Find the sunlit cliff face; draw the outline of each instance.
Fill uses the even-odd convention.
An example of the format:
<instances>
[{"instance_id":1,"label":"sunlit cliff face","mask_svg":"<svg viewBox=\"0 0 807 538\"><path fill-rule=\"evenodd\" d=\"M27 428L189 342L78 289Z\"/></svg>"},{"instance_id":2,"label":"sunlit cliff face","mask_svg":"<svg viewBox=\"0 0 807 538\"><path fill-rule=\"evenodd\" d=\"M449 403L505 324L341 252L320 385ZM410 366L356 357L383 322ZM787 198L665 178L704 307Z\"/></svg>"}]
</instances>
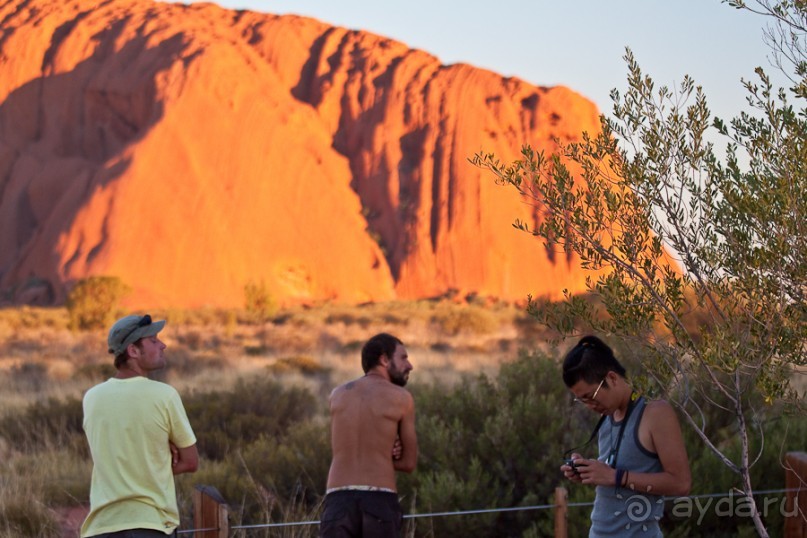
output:
<instances>
[{"instance_id":1,"label":"sunlit cliff face","mask_svg":"<svg viewBox=\"0 0 807 538\"><path fill-rule=\"evenodd\" d=\"M557 298L563 289L583 291L585 275L575 260L551 253L537 240L512 228L514 218L535 224L541 212L467 161L478 151L493 152L505 162L516 158L523 142L551 151L553 136L568 141L599 128L594 104L564 87L542 88L467 65L444 66L430 54L370 33L333 27L312 19L225 10L210 4L183 5L131 0L100 3L89 0L13 0L0 6L5 32L0 49L0 291L15 289L18 300L43 298L60 302L70 284L89 275L114 275L133 288L127 306L243 306L245 283L262 281L280 302L356 302L433 297L453 290L522 301L529 294Z\"/></svg>"}]
</instances>

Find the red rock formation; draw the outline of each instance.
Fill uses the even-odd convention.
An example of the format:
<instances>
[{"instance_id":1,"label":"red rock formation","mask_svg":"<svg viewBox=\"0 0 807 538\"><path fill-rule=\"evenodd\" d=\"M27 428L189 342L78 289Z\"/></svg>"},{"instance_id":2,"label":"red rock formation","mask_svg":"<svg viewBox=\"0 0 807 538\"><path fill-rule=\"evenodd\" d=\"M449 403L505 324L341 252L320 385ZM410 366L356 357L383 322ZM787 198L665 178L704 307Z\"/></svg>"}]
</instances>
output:
<instances>
[{"instance_id":1,"label":"red rock formation","mask_svg":"<svg viewBox=\"0 0 807 538\"><path fill-rule=\"evenodd\" d=\"M134 288L128 306L241 306L246 282L262 280L282 302L331 300L353 302L434 296L450 290L521 300L527 295L558 297L562 289L582 290L584 274L573 260L550 257L539 241L510 227L515 217L534 222L534 211L512 191L495 185L491 176L467 162L479 150L491 151L504 160L515 158L523 142L551 150L553 137L569 140L598 127L594 104L564 87L543 88L467 65L442 65L436 57L381 36L327 25L313 19L226 10L211 4L166 4L143 0L6 0L0 9L0 289L21 291L30 283L49 282L56 302L76 279L95 274L115 275Z\"/></svg>"}]
</instances>

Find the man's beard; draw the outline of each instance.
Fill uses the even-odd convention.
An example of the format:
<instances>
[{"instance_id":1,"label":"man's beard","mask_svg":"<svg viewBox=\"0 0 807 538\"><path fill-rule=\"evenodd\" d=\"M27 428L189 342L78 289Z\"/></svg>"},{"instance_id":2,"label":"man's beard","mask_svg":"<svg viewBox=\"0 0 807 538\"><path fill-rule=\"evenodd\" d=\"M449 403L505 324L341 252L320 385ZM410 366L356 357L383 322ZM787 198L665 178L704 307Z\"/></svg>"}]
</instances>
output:
<instances>
[{"instance_id":1,"label":"man's beard","mask_svg":"<svg viewBox=\"0 0 807 538\"><path fill-rule=\"evenodd\" d=\"M408 375L402 371L398 370L393 366L389 365L387 369L390 379L392 383L401 387L405 386L408 380Z\"/></svg>"}]
</instances>

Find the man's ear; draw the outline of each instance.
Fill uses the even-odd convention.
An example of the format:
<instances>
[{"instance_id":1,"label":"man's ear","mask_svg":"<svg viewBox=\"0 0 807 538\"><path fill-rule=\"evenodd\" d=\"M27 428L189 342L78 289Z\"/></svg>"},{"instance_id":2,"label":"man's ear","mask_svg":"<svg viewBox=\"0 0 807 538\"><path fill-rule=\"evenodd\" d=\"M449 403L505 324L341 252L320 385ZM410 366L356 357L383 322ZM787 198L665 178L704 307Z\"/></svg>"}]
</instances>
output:
<instances>
[{"instance_id":1,"label":"man's ear","mask_svg":"<svg viewBox=\"0 0 807 538\"><path fill-rule=\"evenodd\" d=\"M139 358L140 353L141 349L134 343L130 343L126 348L126 352L129 358Z\"/></svg>"},{"instance_id":2,"label":"man's ear","mask_svg":"<svg viewBox=\"0 0 807 538\"><path fill-rule=\"evenodd\" d=\"M380 364L386 368L388 367L390 362L388 357L386 354L382 354L379 358L379 364Z\"/></svg>"}]
</instances>

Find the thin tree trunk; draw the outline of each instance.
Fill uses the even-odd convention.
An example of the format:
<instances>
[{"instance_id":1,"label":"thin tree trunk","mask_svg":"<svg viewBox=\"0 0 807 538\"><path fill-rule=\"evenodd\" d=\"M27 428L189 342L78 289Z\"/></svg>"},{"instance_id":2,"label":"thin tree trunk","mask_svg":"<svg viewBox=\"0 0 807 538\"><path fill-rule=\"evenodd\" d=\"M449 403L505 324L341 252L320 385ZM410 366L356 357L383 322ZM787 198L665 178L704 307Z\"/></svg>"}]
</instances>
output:
<instances>
[{"instance_id":1,"label":"thin tree trunk","mask_svg":"<svg viewBox=\"0 0 807 538\"><path fill-rule=\"evenodd\" d=\"M734 380L737 397L736 402L737 417L741 442L741 464L740 468L743 491L750 505L754 525L760 538L769 538L768 532L763 522L753 495L753 490L750 472L750 445L748 437L748 426L744 415L744 411L742 403L740 382L739 375L735 373Z\"/></svg>"}]
</instances>

